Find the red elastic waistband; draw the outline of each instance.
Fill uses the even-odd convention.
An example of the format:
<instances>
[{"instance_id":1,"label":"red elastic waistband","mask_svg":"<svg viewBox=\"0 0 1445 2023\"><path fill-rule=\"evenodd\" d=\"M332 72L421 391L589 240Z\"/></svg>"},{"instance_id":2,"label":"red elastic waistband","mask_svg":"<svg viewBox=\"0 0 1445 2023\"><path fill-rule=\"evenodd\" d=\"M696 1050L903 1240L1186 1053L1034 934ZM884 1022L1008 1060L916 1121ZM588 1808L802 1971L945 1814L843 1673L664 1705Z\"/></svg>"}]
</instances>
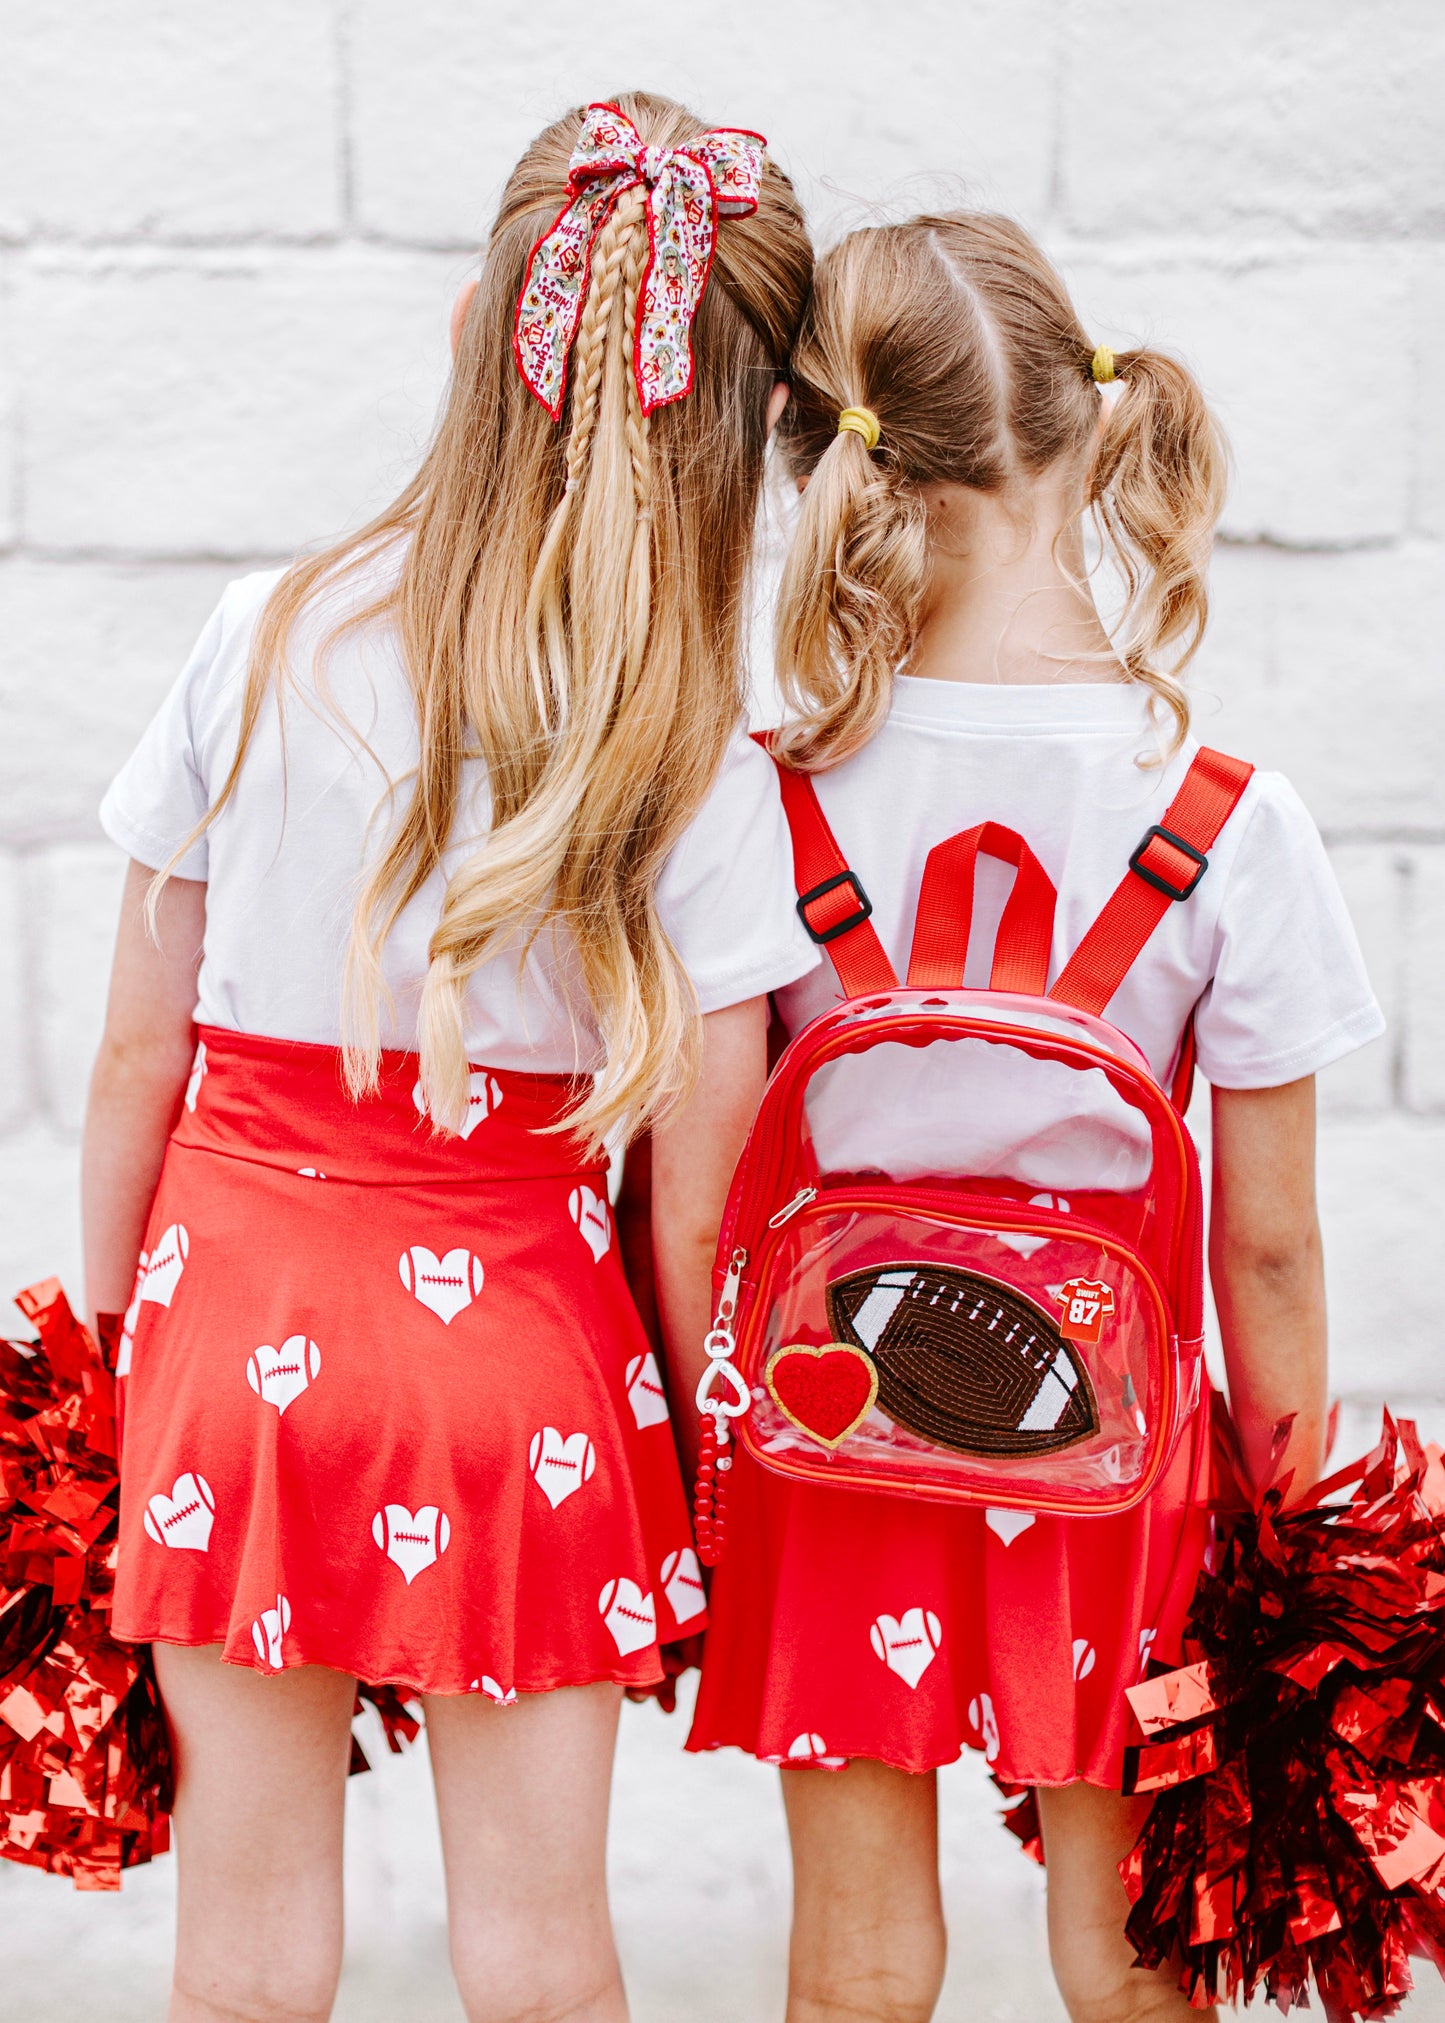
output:
<instances>
[{"instance_id":1,"label":"red elastic waistband","mask_svg":"<svg viewBox=\"0 0 1445 2023\"><path fill-rule=\"evenodd\" d=\"M422 1112L418 1056L404 1052L383 1053L378 1092L355 1102L344 1089L341 1049L206 1026L199 1027L197 1060L173 1138L180 1145L253 1160L266 1165L370 1183L472 1181L594 1173L599 1166L566 1131L548 1130L566 1118L586 1087L571 1077L472 1067L469 1121L463 1135L436 1132Z\"/></svg>"}]
</instances>

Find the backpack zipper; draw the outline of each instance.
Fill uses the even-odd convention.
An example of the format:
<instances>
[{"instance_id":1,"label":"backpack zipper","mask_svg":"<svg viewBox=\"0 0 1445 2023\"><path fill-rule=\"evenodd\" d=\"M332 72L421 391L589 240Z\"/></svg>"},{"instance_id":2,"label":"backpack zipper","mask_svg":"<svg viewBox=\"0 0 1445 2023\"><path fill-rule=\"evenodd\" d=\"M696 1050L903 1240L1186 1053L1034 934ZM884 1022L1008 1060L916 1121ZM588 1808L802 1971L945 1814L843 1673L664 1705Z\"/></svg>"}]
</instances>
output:
<instances>
[{"instance_id":1,"label":"backpack zipper","mask_svg":"<svg viewBox=\"0 0 1445 2023\"><path fill-rule=\"evenodd\" d=\"M785 1206L770 1217L767 1225L769 1229L775 1230L780 1228L803 1208L816 1199L819 1189L814 1186L804 1186Z\"/></svg>"},{"instance_id":2,"label":"backpack zipper","mask_svg":"<svg viewBox=\"0 0 1445 2023\"><path fill-rule=\"evenodd\" d=\"M1177 1373L1166 1350L1178 1339L1168 1326L1170 1309L1157 1273L1143 1255L1113 1232L1071 1214L1067 1219L1068 1231L1098 1242L1101 1248L1126 1265L1152 1295L1165 1346L1159 1427L1150 1443L1151 1459L1157 1463L1172 1441L1179 1404ZM1054 1234L1059 1226L1019 1213L1022 1204L996 1197L971 1197L969 1212L961 1213L956 1199L949 1191L894 1186L889 1198L903 1209L913 1208L954 1227L985 1230L1002 1225L1041 1234ZM819 1213L880 1210L876 1199L846 1187L826 1190ZM1001 1486L994 1496L1000 1506L1068 1513L1072 1507L1031 1492L1026 1501L1011 1495ZM734 1297L748 1251L735 1248L724 1290L725 1302L730 1288ZM764 1278L778 1238L759 1246L754 1285ZM739 1396L751 1399L737 1362L732 1363ZM736 1349L731 1323L735 1314L730 1308L725 1333L730 1349ZM790 1201L783 1218L786 1222L806 1204ZM1133 1508L1147 1491L1135 1495L1121 1508ZM784 1468L785 1473L801 1473L802 1479L813 1480L807 1472ZM843 1485L849 1478L840 1473L834 1480ZM707 1384L715 1367L711 1365L703 1380ZM995 1222L995 1211L1005 1211Z\"/></svg>"}]
</instances>

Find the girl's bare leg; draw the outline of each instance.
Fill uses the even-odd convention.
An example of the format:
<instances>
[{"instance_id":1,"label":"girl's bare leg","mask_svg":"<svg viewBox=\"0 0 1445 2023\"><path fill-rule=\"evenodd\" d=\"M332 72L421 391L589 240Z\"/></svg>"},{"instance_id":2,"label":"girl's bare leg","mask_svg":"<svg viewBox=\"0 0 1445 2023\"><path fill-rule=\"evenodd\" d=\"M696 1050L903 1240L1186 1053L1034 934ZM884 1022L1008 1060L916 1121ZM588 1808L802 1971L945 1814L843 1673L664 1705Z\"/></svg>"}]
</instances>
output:
<instances>
[{"instance_id":1,"label":"girl's bare leg","mask_svg":"<svg viewBox=\"0 0 1445 2023\"><path fill-rule=\"evenodd\" d=\"M787 2023L925 2023L934 2013L943 1978L946 1947L938 1874L936 1781L933 1774L912 1774L859 1758L839 1772L797 1768L781 1774L795 1870Z\"/></svg>"},{"instance_id":2,"label":"girl's bare leg","mask_svg":"<svg viewBox=\"0 0 1445 2023\"><path fill-rule=\"evenodd\" d=\"M602 1684L521 1696L514 1706L499 1707L481 1695L428 1697L426 1719L446 1868L452 1966L470 2023L624 2023L627 2010L610 1922L605 1869L607 1818L621 1688Z\"/></svg>"},{"instance_id":3,"label":"girl's bare leg","mask_svg":"<svg viewBox=\"0 0 1445 2023\"><path fill-rule=\"evenodd\" d=\"M1151 1972L1135 1966L1133 1949L1123 1932L1130 1905L1117 1869L1137 1838L1150 1804L1081 1782L1058 1788L1039 1788L1037 1794L1047 1865L1047 1911L1050 1952L1055 1978L1073 2023L1155 2023L1155 2019L1213 2019L1218 2012L1192 2010L1177 1983L1177 1970L1167 1965Z\"/></svg>"},{"instance_id":4,"label":"girl's bare leg","mask_svg":"<svg viewBox=\"0 0 1445 2023\"><path fill-rule=\"evenodd\" d=\"M218 1649L156 1645L156 1666L177 1759L175 1823L179 1887L177 1944L169 2023L319 2023L330 2015L341 1964L343 1814L355 1681L315 1666L268 1676L221 1663Z\"/></svg>"}]
</instances>

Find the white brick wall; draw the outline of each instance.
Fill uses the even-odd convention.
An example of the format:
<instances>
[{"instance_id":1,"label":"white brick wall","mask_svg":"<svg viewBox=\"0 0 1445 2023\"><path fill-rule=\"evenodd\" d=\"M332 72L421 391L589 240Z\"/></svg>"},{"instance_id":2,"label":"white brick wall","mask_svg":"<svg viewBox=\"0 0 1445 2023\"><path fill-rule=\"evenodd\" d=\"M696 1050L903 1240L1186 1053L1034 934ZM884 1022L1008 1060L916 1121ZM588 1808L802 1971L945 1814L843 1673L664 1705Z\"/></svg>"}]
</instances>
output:
<instances>
[{"instance_id":1,"label":"white brick wall","mask_svg":"<svg viewBox=\"0 0 1445 2023\"><path fill-rule=\"evenodd\" d=\"M1216 620L1195 681L1206 736L1293 776L1326 833L1392 1028L1388 1038L1325 1078L1321 1165L1339 1382L1353 1434L1386 1391L1445 1432L1445 1373L1435 1360L1439 1209L1445 1189L1445 730L1445 22L1436 0L1119 1L1105 12L1076 0L791 0L684 18L661 0L498 8L447 0L264 0L222 11L160 0L6 11L0 48L0 1295L57 1267L76 1283L75 1140L101 1007L120 866L94 823L100 792L169 682L227 577L355 520L395 488L427 429L443 379L445 311L514 155L557 107L637 77L770 135L821 222L969 195L1021 214L1060 257L1100 340L1170 342L1195 361L1231 435L1238 469L1215 573ZM786 1883L769 1778L737 1768L663 1766L677 1732L632 1725L623 1755L617 1870L619 1913L643 2017L759 2015L776 2000ZM169 1913L166 1869L107 1908L7 1874L34 1943L0 1990L0 2020L154 2014ZM344 2014L456 2015L442 1989L436 1883L414 1766L397 1766L365 1796L355 1881L367 1931ZM957 1945L948 2017L1048 2015L1033 1882L982 1826L979 1780L959 1774L949 1888ZM122 1958L140 1971L133 2008L112 1987Z\"/></svg>"}]
</instances>

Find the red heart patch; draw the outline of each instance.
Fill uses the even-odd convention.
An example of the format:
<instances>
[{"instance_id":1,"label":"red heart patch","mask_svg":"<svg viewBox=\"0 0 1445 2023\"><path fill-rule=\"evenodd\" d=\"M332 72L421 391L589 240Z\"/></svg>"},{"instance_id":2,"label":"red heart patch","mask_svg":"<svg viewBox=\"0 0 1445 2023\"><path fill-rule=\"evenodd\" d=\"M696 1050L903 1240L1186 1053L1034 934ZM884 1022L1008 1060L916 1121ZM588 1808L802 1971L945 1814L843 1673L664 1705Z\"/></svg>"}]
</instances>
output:
<instances>
[{"instance_id":1,"label":"red heart patch","mask_svg":"<svg viewBox=\"0 0 1445 2023\"><path fill-rule=\"evenodd\" d=\"M828 1343L821 1346L791 1345L779 1349L770 1357L764 1371L764 1384L778 1407L791 1422L811 1438L829 1449L835 1448L859 1426L873 1406L878 1392L878 1373L868 1353L848 1344Z\"/></svg>"}]
</instances>

